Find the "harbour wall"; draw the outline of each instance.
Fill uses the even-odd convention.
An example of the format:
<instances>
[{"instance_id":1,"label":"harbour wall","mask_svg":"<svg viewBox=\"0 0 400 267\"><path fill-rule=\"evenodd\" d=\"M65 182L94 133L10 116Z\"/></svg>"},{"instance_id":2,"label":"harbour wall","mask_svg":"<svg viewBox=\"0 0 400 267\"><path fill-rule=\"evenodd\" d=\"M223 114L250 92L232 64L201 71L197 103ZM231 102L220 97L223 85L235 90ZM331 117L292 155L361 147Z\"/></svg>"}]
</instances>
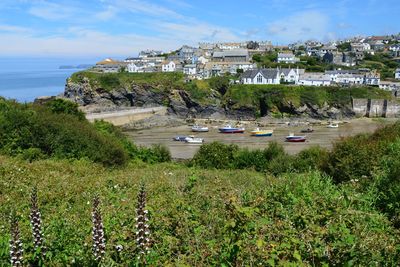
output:
<instances>
[{"instance_id":1,"label":"harbour wall","mask_svg":"<svg viewBox=\"0 0 400 267\"><path fill-rule=\"evenodd\" d=\"M352 105L353 111L357 117L388 117L386 118L400 117L400 105L397 101L393 100L381 99L352 99Z\"/></svg>"}]
</instances>

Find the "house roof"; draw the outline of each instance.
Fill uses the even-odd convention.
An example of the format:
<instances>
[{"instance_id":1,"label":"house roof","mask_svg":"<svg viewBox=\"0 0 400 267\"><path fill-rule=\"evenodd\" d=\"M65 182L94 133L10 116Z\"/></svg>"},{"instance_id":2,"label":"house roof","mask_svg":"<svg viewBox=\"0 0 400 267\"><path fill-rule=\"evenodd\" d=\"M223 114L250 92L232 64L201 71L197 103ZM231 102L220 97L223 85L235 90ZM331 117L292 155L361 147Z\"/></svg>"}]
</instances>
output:
<instances>
[{"instance_id":1,"label":"house roof","mask_svg":"<svg viewBox=\"0 0 400 267\"><path fill-rule=\"evenodd\" d=\"M300 74L299 80L317 81L330 81L330 76L326 74L322 73L305 73L301 75Z\"/></svg>"},{"instance_id":2,"label":"house roof","mask_svg":"<svg viewBox=\"0 0 400 267\"><path fill-rule=\"evenodd\" d=\"M264 77L266 79L276 79L278 72L278 70L276 69L255 69L253 70L248 70L243 73L241 77L244 78L249 78L254 79L258 73L261 73Z\"/></svg>"},{"instance_id":3,"label":"house roof","mask_svg":"<svg viewBox=\"0 0 400 267\"><path fill-rule=\"evenodd\" d=\"M105 60L97 62L96 65L106 65L113 64L117 64L121 63L121 62L114 60L110 58L106 58Z\"/></svg>"},{"instance_id":4,"label":"house roof","mask_svg":"<svg viewBox=\"0 0 400 267\"><path fill-rule=\"evenodd\" d=\"M281 57L294 57L293 53L278 53L278 58Z\"/></svg>"},{"instance_id":5,"label":"house roof","mask_svg":"<svg viewBox=\"0 0 400 267\"><path fill-rule=\"evenodd\" d=\"M397 67L396 72L400 72L400 68L398 68Z\"/></svg>"},{"instance_id":6,"label":"house roof","mask_svg":"<svg viewBox=\"0 0 400 267\"><path fill-rule=\"evenodd\" d=\"M248 50L246 49L232 49L234 50L217 51L213 53L213 56L214 58L229 57L243 56L247 57L248 55Z\"/></svg>"}]
</instances>

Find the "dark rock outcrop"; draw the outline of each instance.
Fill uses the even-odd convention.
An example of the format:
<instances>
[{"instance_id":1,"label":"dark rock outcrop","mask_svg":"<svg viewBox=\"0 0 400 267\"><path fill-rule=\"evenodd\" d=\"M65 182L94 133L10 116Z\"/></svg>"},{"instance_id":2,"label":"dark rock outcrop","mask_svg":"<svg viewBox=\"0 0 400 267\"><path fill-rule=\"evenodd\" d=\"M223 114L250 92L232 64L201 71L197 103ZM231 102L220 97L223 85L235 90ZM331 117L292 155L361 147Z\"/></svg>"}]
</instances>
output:
<instances>
[{"instance_id":1,"label":"dark rock outcrop","mask_svg":"<svg viewBox=\"0 0 400 267\"><path fill-rule=\"evenodd\" d=\"M111 91L105 90L94 81L90 81L86 76L80 83L75 83L68 79L63 97L78 103L85 112L96 112L113 111L123 109L130 107L143 107L168 106L168 114L182 119L193 118L229 119L238 120L254 120L259 109L267 113L262 115L271 116L268 107L248 106L241 106L230 100L223 102L220 95L211 93L207 102L212 104L208 104L200 103L191 97L190 93L180 88L171 88L165 90L155 87L150 84L134 84L124 87L116 88ZM294 117L308 117L316 119L339 119L355 116L351 107L330 105L326 103L320 106L307 103L301 106L296 106L289 101L282 100L276 107L281 114L289 114Z\"/></svg>"}]
</instances>

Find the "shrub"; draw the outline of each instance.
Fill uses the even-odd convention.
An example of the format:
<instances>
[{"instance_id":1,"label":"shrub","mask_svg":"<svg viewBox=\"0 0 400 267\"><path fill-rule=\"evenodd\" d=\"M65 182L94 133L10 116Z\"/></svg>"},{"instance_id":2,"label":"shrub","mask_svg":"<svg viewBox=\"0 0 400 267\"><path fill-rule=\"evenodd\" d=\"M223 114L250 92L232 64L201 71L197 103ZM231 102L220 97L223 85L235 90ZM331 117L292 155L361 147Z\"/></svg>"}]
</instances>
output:
<instances>
[{"instance_id":1,"label":"shrub","mask_svg":"<svg viewBox=\"0 0 400 267\"><path fill-rule=\"evenodd\" d=\"M199 150L195 155L192 160L192 164L205 168L228 169L234 166L233 162L235 153L239 150L238 146L233 144L227 145L223 144L219 142L213 142L211 143L202 145Z\"/></svg>"},{"instance_id":2,"label":"shrub","mask_svg":"<svg viewBox=\"0 0 400 267\"><path fill-rule=\"evenodd\" d=\"M15 155L22 154L24 158L31 160L45 157L51 157L73 159L79 159L84 158L110 166L113 165L122 165L128 160L127 155L124 149L116 139L98 132L88 121L82 120L75 115L60 113L53 113L52 111L42 107L34 107L3 100L0 103L0 151L6 154Z\"/></svg>"},{"instance_id":3,"label":"shrub","mask_svg":"<svg viewBox=\"0 0 400 267\"><path fill-rule=\"evenodd\" d=\"M51 112L59 114L69 114L77 117L78 119L83 120L85 119L85 114L81 111L79 110L78 105L77 103L74 103L70 101L62 99L55 99L46 103L45 105Z\"/></svg>"},{"instance_id":4,"label":"shrub","mask_svg":"<svg viewBox=\"0 0 400 267\"><path fill-rule=\"evenodd\" d=\"M294 157L293 166L294 169L298 172L304 172L312 170L319 170L326 162L328 155L328 151L325 149L318 146L314 146L307 149L303 150L298 154Z\"/></svg>"}]
</instances>

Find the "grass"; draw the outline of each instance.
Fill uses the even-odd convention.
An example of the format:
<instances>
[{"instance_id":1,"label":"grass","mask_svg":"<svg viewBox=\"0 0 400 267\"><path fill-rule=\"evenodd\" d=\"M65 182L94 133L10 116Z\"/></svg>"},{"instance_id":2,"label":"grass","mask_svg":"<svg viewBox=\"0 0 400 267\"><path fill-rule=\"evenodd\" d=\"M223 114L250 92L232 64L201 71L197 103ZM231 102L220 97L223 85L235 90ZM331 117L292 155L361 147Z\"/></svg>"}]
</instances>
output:
<instances>
[{"instance_id":1,"label":"grass","mask_svg":"<svg viewBox=\"0 0 400 267\"><path fill-rule=\"evenodd\" d=\"M390 92L371 87L353 87L349 88L333 87L292 86L278 85L233 85L224 97L226 102L229 100L234 102L236 107L244 106L251 107L258 106L261 98L265 98L267 104L272 110L276 109L276 106L283 103L292 103L296 108L307 103L309 104L321 106L325 103L332 105L336 105L343 106L351 104L351 98L391 99L393 98Z\"/></svg>"},{"instance_id":2,"label":"grass","mask_svg":"<svg viewBox=\"0 0 400 267\"><path fill-rule=\"evenodd\" d=\"M104 265L121 266L134 265L136 257L133 251L135 244L135 214L136 196L142 181L146 186L153 248L147 259L150 266L218 266L259 265L265 266L282 265L298 266L317 265L343 265L394 264L398 253L399 237L385 217L372 209L367 195L355 193L351 186L336 187L328 178L316 173L285 175L278 179L255 172L243 170L203 170L170 163L166 164L148 165L141 163L131 164L124 168L109 169L85 161L47 160L29 163L0 155L0 266L8 263L8 215L15 209L20 220L21 236L24 245L26 262L33 258L30 242L31 236L29 229L29 192L33 186L37 186L39 193L39 203L43 219L45 243L48 248L47 265L89 266L91 257L91 200L96 193L100 195L107 245L107 253ZM113 248L117 245L123 245L123 250L119 255Z\"/></svg>"}]
</instances>

